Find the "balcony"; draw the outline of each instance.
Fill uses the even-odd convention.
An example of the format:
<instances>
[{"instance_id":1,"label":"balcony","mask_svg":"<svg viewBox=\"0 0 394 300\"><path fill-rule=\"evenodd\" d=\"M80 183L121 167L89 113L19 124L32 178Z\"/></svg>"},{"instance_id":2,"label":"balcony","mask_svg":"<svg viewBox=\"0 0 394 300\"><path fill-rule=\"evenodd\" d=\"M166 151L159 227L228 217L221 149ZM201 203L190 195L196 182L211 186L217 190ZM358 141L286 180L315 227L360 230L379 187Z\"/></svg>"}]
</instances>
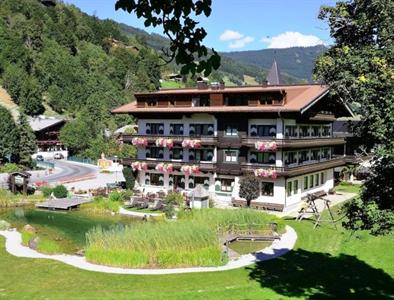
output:
<instances>
[{"instance_id":1,"label":"balcony","mask_svg":"<svg viewBox=\"0 0 394 300\"><path fill-rule=\"evenodd\" d=\"M123 142L128 143L132 143L132 139L137 137L141 138L145 138L147 139L149 143L155 143L155 142L158 138L171 139L176 143L182 143L183 140L187 139L191 139L200 140L202 145L216 145L217 143L217 137L215 136L200 136L170 135L153 135L131 134L123 134L122 137Z\"/></svg>"},{"instance_id":2,"label":"balcony","mask_svg":"<svg viewBox=\"0 0 394 300\"><path fill-rule=\"evenodd\" d=\"M310 137L306 138L288 138L280 139L265 137L242 137L242 146L254 147L256 142L260 141L261 142L276 142L277 146L281 149L286 148L301 148L306 147L304 148L323 146L329 146L345 144L345 139L338 137L318 137L314 138Z\"/></svg>"},{"instance_id":3,"label":"balcony","mask_svg":"<svg viewBox=\"0 0 394 300\"><path fill-rule=\"evenodd\" d=\"M186 165L195 165L199 166L200 170L203 172L212 172L216 170L216 163L212 162L196 162L194 161L186 162L158 159L144 159L128 158L124 158L126 159L122 159L121 163L124 165L130 165L134 162L138 161L147 163L149 169L153 169L155 168L157 164L162 163L172 164L175 170L181 168L181 166Z\"/></svg>"},{"instance_id":4,"label":"balcony","mask_svg":"<svg viewBox=\"0 0 394 300\"><path fill-rule=\"evenodd\" d=\"M291 167L286 166L284 167L277 167L263 164L247 163L241 163L241 169L243 173L250 173L257 169L261 168L266 169L271 169L276 170L279 176L287 176L289 177L318 171L330 168L341 166L345 164L345 158L344 156L334 157L330 159L307 163L302 164Z\"/></svg>"}]
</instances>

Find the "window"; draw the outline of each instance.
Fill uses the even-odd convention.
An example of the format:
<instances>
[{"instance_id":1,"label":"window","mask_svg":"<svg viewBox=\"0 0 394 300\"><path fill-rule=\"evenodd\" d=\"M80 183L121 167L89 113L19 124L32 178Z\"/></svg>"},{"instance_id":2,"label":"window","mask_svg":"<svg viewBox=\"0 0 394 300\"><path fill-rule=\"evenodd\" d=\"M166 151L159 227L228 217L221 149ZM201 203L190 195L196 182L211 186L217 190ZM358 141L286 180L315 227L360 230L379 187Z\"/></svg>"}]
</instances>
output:
<instances>
[{"instance_id":1,"label":"window","mask_svg":"<svg viewBox=\"0 0 394 300\"><path fill-rule=\"evenodd\" d=\"M238 136L238 132L237 128L236 128L232 126L228 125L226 128L225 133L226 136Z\"/></svg>"},{"instance_id":2,"label":"window","mask_svg":"<svg viewBox=\"0 0 394 300\"><path fill-rule=\"evenodd\" d=\"M268 164L274 164L276 161L276 157L275 153L271 152L252 152L250 156L250 161L251 163Z\"/></svg>"},{"instance_id":3,"label":"window","mask_svg":"<svg viewBox=\"0 0 394 300\"><path fill-rule=\"evenodd\" d=\"M287 184L287 191L286 189L287 193L287 196L291 196L293 190L292 181L288 181Z\"/></svg>"},{"instance_id":4,"label":"window","mask_svg":"<svg viewBox=\"0 0 394 300\"><path fill-rule=\"evenodd\" d=\"M146 103L147 103L147 106L157 106L158 104L158 103L157 99L148 99Z\"/></svg>"},{"instance_id":5,"label":"window","mask_svg":"<svg viewBox=\"0 0 394 300\"><path fill-rule=\"evenodd\" d=\"M324 183L324 172L321 172L320 177L320 182L322 186Z\"/></svg>"},{"instance_id":6,"label":"window","mask_svg":"<svg viewBox=\"0 0 394 300\"><path fill-rule=\"evenodd\" d=\"M163 186L164 184L164 178L162 174L150 173L149 174L149 184L147 185L159 186Z\"/></svg>"},{"instance_id":7,"label":"window","mask_svg":"<svg viewBox=\"0 0 394 300\"><path fill-rule=\"evenodd\" d=\"M146 126L146 134L159 135L163 135L164 133L164 124L162 123L147 123Z\"/></svg>"},{"instance_id":8,"label":"window","mask_svg":"<svg viewBox=\"0 0 394 300\"><path fill-rule=\"evenodd\" d=\"M213 159L214 153L214 149L210 148L207 148L203 149L190 149L189 152L189 160L192 161L212 161Z\"/></svg>"},{"instance_id":9,"label":"window","mask_svg":"<svg viewBox=\"0 0 394 300\"><path fill-rule=\"evenodd\" d=\"M300 155L299 159L299 163L302 163L309 160L309 151L307 150L303 150L305 151L302 151L298 154Z\"/></svg>"},{"instance_id":10,"label":"window","mask_svg":"<svg viewBox=\"0 0 394 300\"><path fill-rule=\"evenodd\" d=\"M307 190L308 188L308 176L305 176L304 179L304 190Z\"/></svg>"},{"instance_id":11,"label":"window","mask_svg":"<svg viewBox=\"0 0 394 300\"><path fill-rule=\"evenodd\" d=\"M274 194L274 183L270 182L261 182L261 194L264 196L273 196Z\"/></svg>"},{"instance_id":12,"label":"window","mask_svg":"<svg viewBox=\"0 0 394 300\"><path fill-rule=\"evenodd\" d=\"M330 137L331 135L331 127L329 126L322 126L322 136L325 137Z\"/></svg>"},{"instance_id":13,"label":"window","mask_svg":"<svg viewBox=\"0 0 394 300\"><path fill-rule=\"evenodd\" d=\"M174 148L170 150L170 154L169 157L170 159L181 160L183 159L183 149L181 148Z\"/></svg>"},{"instance_id":14,"label":"window","mask_svg":"<svg viewBox=\"0 0 394 300\"><path fill-rule=\"evenodd\" d=\"M312 150L311 153L311 160L316 160L316 161L320 159L320 154L319 156L320 151L318 150Z\"/></svg>"},{"instance_id":15,"label":"window","mask_svg":"<svg viewBox=\"0 0 394 300\"><path fill-rule=\"evenodd\" d=\"M298 193L298 180L295 180L293 184L293 193L296 194Z\"/></svg>"},{"instance_id":16,"label":"window","mask_svg":"<svg viewBox=\"0 0 394 300\"><path fill-rule=\"evenodd\" d=\"M146 156L147 158L151 158L162 159L164 154L164 149L161 147L149 147L151 148L147 148Z\"/></svg>"},{"instance_id":17,"label":"window","mask_svg":"<svg viewBox=\"0 0 394 300\"><path fill-rule=\"evenodd\" d=\"M313 188L314 184L314 177L315 176L311 175L310 176L309 188Z\"/></svg>"},{"instance_id":18,"label":"window","mask_svg":"<svg viewBox=\"0 0 394 300\"><path fill-rule=\"evenodd\" d=\"M320 126L312 126L311 136L314 137L319 137L320 135Z\"/></svg>"},{"instance_id":19,"label":"window","mask_svg":"<svg viewBox=\"0 0 394 300\"><path fill-rule=\"evenodd\" d=\"M173 135L183 135L184 133L183 124L170 124L170 134Z\"/></svg>"},{"instance_id":20,"label":"window","mask_svg":"<svg viewBox=\"0 0 394 300\"><path fill-rule=\"evenodd\" d=\"M285 129L285 137L293 137L291 138L297 137L298 133L297 135L297 126L286 126Z\"/></svg>"},{"instance_id":21,"label":"window","mask_svg":"<svg viewBox=\"0 0 394 300\"><path fill-rule=\"evenodd\" d=\"M190 136L199 136L203 135L207 136L215 134L214 133L214 128L213 124L190 124L189 133Z\"/></svg>"},{"instance_id":22,"label":"window","mask_svg":"<svg viewBox=\"0 0 394 300\"><path fill-rule=\"evenodd\" d=\"M182 175L170 175L169 178L169 186L171 186L175 189L181 188L182 189L186 188L185 187L185 177Z\"/></svg>"},{"instance_id":23,"label":"window","mask_svg":"<svg viewBox=\"0 0 394 300\"><path fill-rule=\"evenodd\" d=\"M273 100L273 96L269 94L264 94L259 97L259 101L260 105L272 105Z\"/></svg>"},{"instance_id":24,"label":"window","mask_svg":"<svg viewBox=\"0 0 394 300\"><path fill-rule=\"evenodd\" d=\"M315 174L315 186L318 186L319 184L319 173Z\"/></svg>"},{"instance_id":25,"label":"window","mask_svg":"<svg viewBox=\"0 0 394 300\"><path fill-rule=\"evenodd\" d=\"M192 106L194 107L209 106L210 104L208 96L203 95L200 97L192 98Z\"/></svg>"},{"instance_id":26,"label":"window","mask_svg":"<svg viewBox=\"0 0 394 300\"><path fill-rule=\"evenodd\" d=\"M293 151L294 152L286 152L285 155L285 164L287 165L297 163L297 152Z\"/></svg>"},{"instance_id":27,"label":"window","mask_svg":"<svg viewBox=\"0 0 394 300\"><path fill-rule=\"evenodd\" d=\"M237 163L238 159L238 151L236 150L225 150L224 153L224 162L229 163Z\"/></svg>"},{"instance_id":28,"label":"window","mask_svg":"<svg viewBox=\"0 0 394 300\"><path fill-rule=\"evenodd\" d=\"M276 136L276 125L251 125L250 130L250 134L251 136L266 137L272 137Z\"/></svg>"},{"instance_id":29,"label":"window","mask_svg":"<svg viewBox=\"0 0 394 300\"><path fill-rule=\"evenodd\" d=\"M189 188L193 188L199 184L203 185L204 187L204 188L208 189L209 187L209 177L199 177L201 176L194 177L193 175L193 177L189 177L189 181L192 178L192 186L190 186L190 181L189 184Z\"/></svg>"},{"instance_id":30,"label":"window","mask_svg":"<svg viewBox=\"0 0 394 300\"><path fill-rule=\"evenodd\" d=\"M226 192L232 192L233 186L233 184L234 180L232 179L224 178L220 178L221 187L221 191Z\"/></svg>"},{"instance_id":31,"label":"window","mask_svg":"<svg viewBox=\"0 0 394 300\"><path fill-rule=\"evenodd\" d=\"M309 126L300 126L299 129L299 133L300 137L309 137Z\"/></svg>"},{"instance_id":32,"label":"window","mask_svg":"<svg viewBox=\"0 0 394 300\"><path fill-rule=\"evenodd\" d=\"M330 157L330 148L323 148L322 151L321 158L324 159L329 159Z\"/></svg>"}]
</instances>

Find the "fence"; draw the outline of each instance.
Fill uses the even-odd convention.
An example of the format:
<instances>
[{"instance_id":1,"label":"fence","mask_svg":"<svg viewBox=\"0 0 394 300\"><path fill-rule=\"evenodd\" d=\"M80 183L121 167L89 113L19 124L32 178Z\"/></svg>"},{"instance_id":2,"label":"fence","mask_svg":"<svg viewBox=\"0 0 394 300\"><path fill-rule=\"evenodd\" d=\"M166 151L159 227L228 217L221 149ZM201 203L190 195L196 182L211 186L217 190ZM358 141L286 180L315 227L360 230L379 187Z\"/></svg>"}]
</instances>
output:
<instances>
[{"instance_id":1,"label":"fence","mask_svg":"<svg viewBox=\"0 0 394 300\"><path fill-rule=\"evenodd\" d=\"M55 165L54 163L46 161L36 161L37 168L38 167L40 167L46 169L54 169Z\"/></svg>"},{"instance_id":2,"label":"fence","mask_svg":"<svg viewBox=\"0 0 394 300\"><path fill-rule=\"evenodd\" d=\"M97 165L97 160L94 160L89 158L85 158L73 156L69 156L67 159L67 160L80 163L95 165Z\"/></svg>"}]
</instances>

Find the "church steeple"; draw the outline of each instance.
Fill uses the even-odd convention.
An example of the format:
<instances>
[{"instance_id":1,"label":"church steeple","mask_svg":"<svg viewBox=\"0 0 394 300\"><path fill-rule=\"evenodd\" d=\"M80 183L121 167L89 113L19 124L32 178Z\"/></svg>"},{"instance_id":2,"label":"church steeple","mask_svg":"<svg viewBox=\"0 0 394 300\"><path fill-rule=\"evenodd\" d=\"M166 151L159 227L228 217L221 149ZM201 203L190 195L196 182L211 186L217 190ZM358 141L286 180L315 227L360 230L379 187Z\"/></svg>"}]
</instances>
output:
<instances>
[{"instance_id":1,"label":"church steeple","mask_svg":"<svg viewBox=\"0 0 394 300\"><path fill-rule=\"evenodd\" d=\"M268 85L277 85L281 84L280 73L275 57L274 60L270 70L267 76L266 80Z\"/></svg>"}]
</instances>

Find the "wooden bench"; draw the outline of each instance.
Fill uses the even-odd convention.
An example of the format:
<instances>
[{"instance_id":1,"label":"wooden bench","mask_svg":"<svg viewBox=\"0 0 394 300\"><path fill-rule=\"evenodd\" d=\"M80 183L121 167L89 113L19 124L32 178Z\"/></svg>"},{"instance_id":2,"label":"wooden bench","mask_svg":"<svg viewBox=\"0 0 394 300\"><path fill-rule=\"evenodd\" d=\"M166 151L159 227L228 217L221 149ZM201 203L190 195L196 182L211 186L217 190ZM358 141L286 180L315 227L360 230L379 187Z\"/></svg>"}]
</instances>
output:
<instances>
[{"instance_id":1,"label":"wooden bench","mask_svg":"<svg viewBox=\"0 0 394 300\"><path fill-rule=\"evenodd\" d=\"M252 208L254 208L260 210L267 210L278 211L282 212L284 208L284 206L283 204L279 204L263 202L252 200L250 206Z\"/></svg>"}]
</instances>

